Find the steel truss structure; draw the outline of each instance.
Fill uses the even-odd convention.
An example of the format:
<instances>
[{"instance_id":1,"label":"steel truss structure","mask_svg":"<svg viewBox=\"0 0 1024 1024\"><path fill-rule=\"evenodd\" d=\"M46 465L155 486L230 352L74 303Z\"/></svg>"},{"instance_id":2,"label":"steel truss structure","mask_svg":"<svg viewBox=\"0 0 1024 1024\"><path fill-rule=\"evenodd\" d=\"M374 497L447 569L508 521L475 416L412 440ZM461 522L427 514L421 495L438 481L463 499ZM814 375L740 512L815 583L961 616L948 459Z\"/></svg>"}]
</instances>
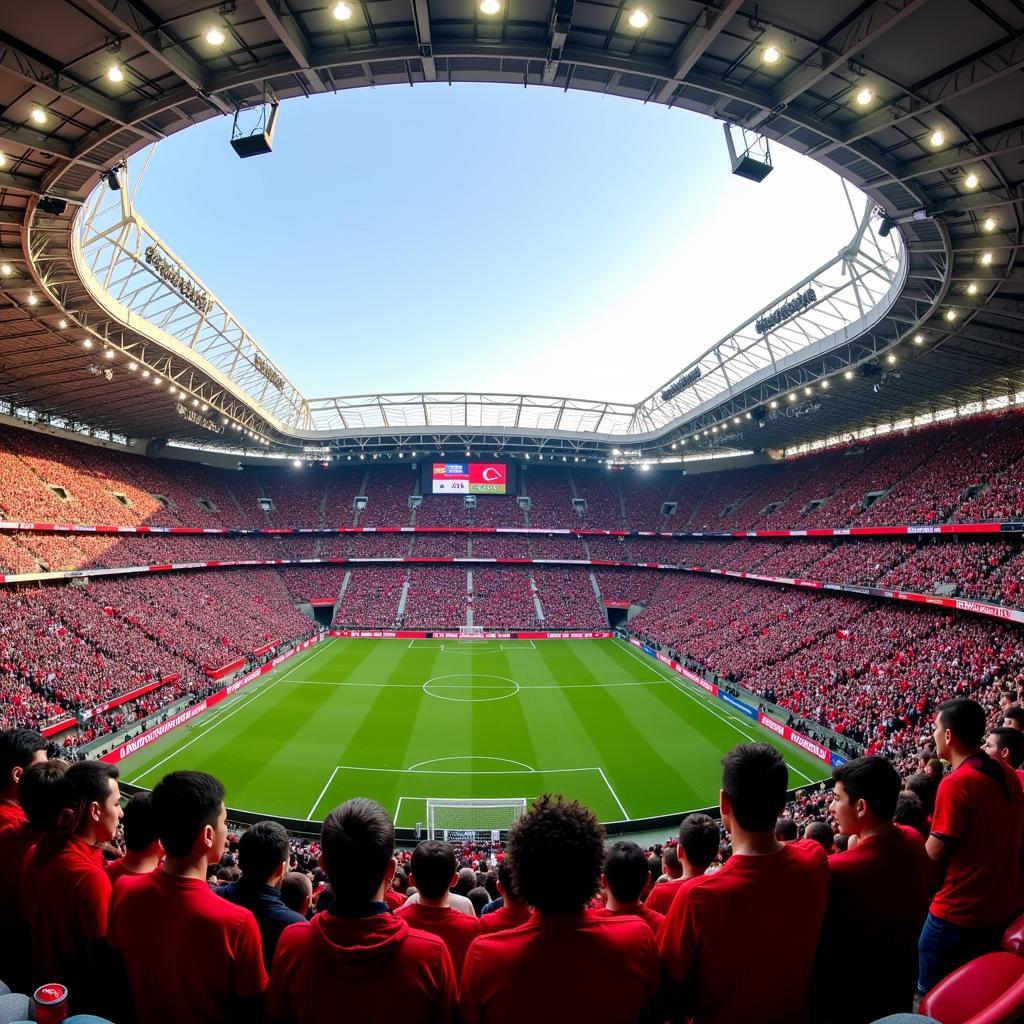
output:
<instances>
[{"instance_id":1,"label":"steel truss structure","mask_svg":"<svg viewBox=\"0 0 1024 1024\"><path fill-rule=\"evenodd\" d=\"M1024 64L1024 13L1017 7L921 0L841 0L822 6L787 0L685 0L653 10L642 29L631 25L626 6L587 0L499 0L499 14L483 16L474 0L410 0L350 4L352 18L338 23L328 5L281 0L201 0L187 10L166 0L55 0L46 6L9 5L0 16L0 153L0 402L38 417L142 437L227 446L202 420L215 409L235 449L301 451L304 446L391 451L457 437L460 443L610 452L616 444L654 454L686 441L691 448L748 446L745 425L799 388L815 395L804 415L766 420L758 446L780 448L1017 392L1024 377L1022 232L1024 121L1017 79ZM157 242L143 220L112 208L104 224L90 204L96 183L149 144L209 117L232 113L270 93L281 99L360 87L481 81L590 91L704 113L793 149L835 170L879 206L905 244L896 265L868 228L851 257L819 270L850 289L812 280L819 307L777 325L765 344L747 324L702 356L699 380L666 403L657 392L636 405L532 396L484 395L384 395L305 400L219 302L203 312L202 282L166 246L147 264L145 250ZM820 398L819 380L896 354L903 372L880 389L840 389ZM136 383L131 361L180 391L178 403L158 402ZM103 345L111 350L110 376L89 369ZM211 27L221 30L222 46L205 41ZM107 74L112 60L122 73L116 85ZM101 257L107 239L121 246Z\"/></svg>"}]
</instances>

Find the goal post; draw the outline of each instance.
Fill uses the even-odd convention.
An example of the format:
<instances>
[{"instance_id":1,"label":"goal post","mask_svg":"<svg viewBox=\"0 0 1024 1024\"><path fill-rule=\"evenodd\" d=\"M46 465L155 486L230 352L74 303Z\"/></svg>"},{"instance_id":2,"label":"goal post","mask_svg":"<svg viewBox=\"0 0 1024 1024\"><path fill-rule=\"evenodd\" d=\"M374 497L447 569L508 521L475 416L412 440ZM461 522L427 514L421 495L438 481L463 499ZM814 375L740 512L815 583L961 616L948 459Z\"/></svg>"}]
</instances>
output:
<instances>
[{"instance_id":1,"label":"goal post","mask_svg":"<svg viewBox=\"0 0 1024 1024\"><path fill-rule=\"evenodd\" d=\"M526 810L527 798L493 799L448 799L426 798L426 824L427 838L453 842L496 842L502 839L512 825Z\"/></svg>"},{"instance_id":2,"label":"goal post","mask_svg":"<svg viewBox=\"0 0 1024 1024\"><path fill-rule=\"evenodd\" d=\"M458 636L460 640L481 640L485 639L484 634L484 627L477 625L463 625L459 627Z\"/></svg>"}]
</instances>

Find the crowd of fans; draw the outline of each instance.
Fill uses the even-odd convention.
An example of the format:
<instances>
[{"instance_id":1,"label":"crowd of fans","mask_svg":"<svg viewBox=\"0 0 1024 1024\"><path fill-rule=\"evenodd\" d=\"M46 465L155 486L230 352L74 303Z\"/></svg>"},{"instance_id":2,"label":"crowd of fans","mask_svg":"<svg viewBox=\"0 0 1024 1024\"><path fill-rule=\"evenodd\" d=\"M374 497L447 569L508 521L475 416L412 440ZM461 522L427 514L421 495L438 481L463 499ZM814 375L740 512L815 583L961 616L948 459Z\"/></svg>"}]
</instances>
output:
<instances>
[{"instance_id":1,"label":"crowd of fans","mask_svg":"<svg viewBox=\"0 0 1024 1024\"><path fill-rule=\"evenodd\" d=\"M510 828L506 842L428 838L409 850L396 850L395 829L384 809L369 799L353 798L326 814L318 841L297 841L272 819L230 833L222 784L202 771L174 771L122 807L117 768L101 762L50 760L40 734L21 729L0 733L0 957L11 989L64 986L70 1011L124 1024L214 1024L263 1020L273 1024L314 1024L336 1009L348 1018L500 1024L530 1018L716 1024L866 1024L916 1008L943 1021L952 1002L964 1019L992 998L971 980L981 958L1001 945L1019 951L1024 810L1024 711L958 698L941 703L918 725L916 761L904 776L884 757L864 755L834 769L831 788L798 793L788 802L789 773L779 751L763 742L739 745L723 757L719 822L699 812L682 818L677 838L645 850L629 840L610 841L591 810L561 796L541 795ZM28 1014L28 997L6 997Z\"/></svg>"}]
</instances>

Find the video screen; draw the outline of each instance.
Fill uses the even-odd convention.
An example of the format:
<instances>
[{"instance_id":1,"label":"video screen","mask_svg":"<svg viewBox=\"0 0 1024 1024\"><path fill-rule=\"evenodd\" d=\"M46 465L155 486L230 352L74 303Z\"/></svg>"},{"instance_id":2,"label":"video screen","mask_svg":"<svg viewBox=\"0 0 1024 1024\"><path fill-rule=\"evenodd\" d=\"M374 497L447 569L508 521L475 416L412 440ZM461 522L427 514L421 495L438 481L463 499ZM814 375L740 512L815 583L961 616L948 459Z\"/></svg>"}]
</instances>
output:
<instances>
[{"instance_id":1,"label":"video screen","mask_svg":"<svg viewBox=\"0 0 1024 1024\"><path fill-rule=\"evenodd\" d=\"M430 494L483 494L504 495L512 492L509 483L509 466L500 463L452 462L433 462L431 469L431 483Z\"/></svg>"}]
</instances>

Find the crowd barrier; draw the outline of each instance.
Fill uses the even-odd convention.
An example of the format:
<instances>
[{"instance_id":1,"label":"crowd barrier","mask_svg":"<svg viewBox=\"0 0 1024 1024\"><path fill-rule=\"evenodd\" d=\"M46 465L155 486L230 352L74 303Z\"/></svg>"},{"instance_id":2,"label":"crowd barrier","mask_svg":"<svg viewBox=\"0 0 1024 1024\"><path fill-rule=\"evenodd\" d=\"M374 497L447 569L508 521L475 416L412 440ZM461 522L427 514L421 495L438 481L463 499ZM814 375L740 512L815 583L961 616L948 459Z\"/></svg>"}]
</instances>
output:
<instances>
[{"instance_id":1,"label":"crowd barrier","mask_svg":"<svg viewBox=\"0 0 1024 1024\"><path fill-rule=\"evenodd\" d=\"M819 760L833 767L843 764L847 759L806 736L771 718L756 708L725 692L696 673L634 637L629 637L630 644L672 670L688 682L715 697L790 743Z\"/></svg>"},{"instance_id":2,"label":"crowd barrier","mask_svg":"<svg viewBox=\"0 0 1024 1024\"><path fill-rule=\"evenodd\" d=\"M360 630L333 629L327 634L332 637L386 639L467 639L457 631ZM610 639L614 634L609 631L493 631L480 634L474 638L491 639L516 639L533 640L556 639Z\"/></svg>"}]
</instances>

